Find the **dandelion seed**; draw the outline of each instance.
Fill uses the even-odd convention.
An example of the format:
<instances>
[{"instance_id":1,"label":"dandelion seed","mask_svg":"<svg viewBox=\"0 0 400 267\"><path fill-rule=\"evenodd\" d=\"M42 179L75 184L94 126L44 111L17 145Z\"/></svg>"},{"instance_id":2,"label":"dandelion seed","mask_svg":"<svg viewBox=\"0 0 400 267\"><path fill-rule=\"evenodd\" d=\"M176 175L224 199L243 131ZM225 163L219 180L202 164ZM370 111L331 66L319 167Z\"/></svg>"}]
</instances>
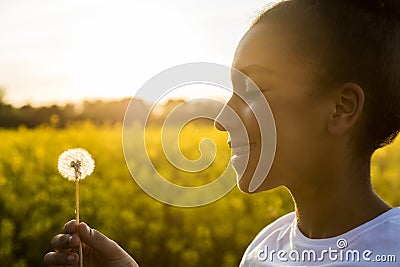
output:
<instances>
[{"instance_id":1,"label":"dandelion seed","mask_svg":"<svg viewBox=\"0 0 400 267\"><path fill-rule=\"evenodd\" d=\"M58 159L58 170L62 176L70 181L75 181L76 179L81 180L92 173L94 169L94 161L91 155L85 150L81 148L77 148L73 149L69 149L61 154Z\"/></svg>"}]
</instances>

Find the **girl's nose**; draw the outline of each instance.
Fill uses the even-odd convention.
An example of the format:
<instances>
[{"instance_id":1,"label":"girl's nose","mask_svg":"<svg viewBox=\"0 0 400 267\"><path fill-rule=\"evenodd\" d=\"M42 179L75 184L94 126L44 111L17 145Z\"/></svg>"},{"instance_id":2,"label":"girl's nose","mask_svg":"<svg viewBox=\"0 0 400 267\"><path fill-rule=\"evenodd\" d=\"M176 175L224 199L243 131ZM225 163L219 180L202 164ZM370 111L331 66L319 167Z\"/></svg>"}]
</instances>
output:
<instances>
[{"instance_id":1,"label":"girl's nose","mask_svg":"<svg viewBox=\"0 0 400 267\"><path fill-rule=\"evenodd\" d=\"M214 121L214 126L217 130L222 131L227 131L228 124L232 121L232 114L230 113L233 113L230 107L226 104L225 104L222 109L217 116Z\"/></svg>"},{"instance_id":2,"label":"girl's nose","mask_svg":"<svg viewBox=\"0 0 400 267\"><path fill-rule=\"evenodd\" d=\"M226 131L226 130L221 123L218 122L217 119L214 121L214 127L220 131Z\"/></svg>"},{"instance_id":3,"label":"girl's nose","mask_svg":"<svg viewBox=\"0 0 400 267\"><path fill-rule=\"evenodd\" d=\"M237 128L237 127L241 127L243 123L242 123L240 118L238 114L232 109L230 105L226 104L222 109L214 121L214 127L219 130L222 131L231 131Z\"/></svg>"}]
</instances>

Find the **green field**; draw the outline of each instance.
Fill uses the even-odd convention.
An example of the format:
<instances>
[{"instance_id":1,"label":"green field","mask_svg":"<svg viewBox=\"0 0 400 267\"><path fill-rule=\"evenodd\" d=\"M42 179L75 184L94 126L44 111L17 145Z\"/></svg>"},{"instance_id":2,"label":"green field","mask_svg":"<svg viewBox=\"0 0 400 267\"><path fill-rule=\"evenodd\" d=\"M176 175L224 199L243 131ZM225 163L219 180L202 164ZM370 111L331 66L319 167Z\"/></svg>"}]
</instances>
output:
<instances>
[{"instance_id":1,"label":"green field","mask_svg":"<svg viewBox=\"0 0 400 267\"><path fill-rule=\"evenodd\" d=\"M278 217L292 210L293 206L289 194L282 188L273 191L251 196L239 192L236 188L223 198L206 206L198 208L179 208L166 205L151 198L139 188L131 177L124 160L121 142L121 126L94 126L89 123L76 123L62 130L44 126L33 129L20 128L16 130L0 130L0 266L42 266L43 255L50 250L50 240L61 228L65 222L74 217L74 184L62 178L57 171L57 163L58 155L68 148L82 147L92 153L97 165L93 174L81 182L81 219L118 242L125 249L134 256L142 267L165 266L177 267L204 266L237 266L246 247L260 229ZM185 156L192 159L199 157L198 143L201 138L209 137L215 141L219 153L215 162L209 169L198 175L187 176L184 172L175 171L168 163L162 153L159 139L159 128L148 129L149 139L149 153L155 165L169 180L186 185L198 185L212 180L225 167L230 152L226 147L226 134L215 131L211 126L192 126L180 135L180 145ZM374 157L372 172L375 187L380 195L392 205L400 207L400 197L398 193L400 188L400 143L396 143L377 152ZM145 174L147 170L140 170L142 155L137 155L139 172Z\"/></svg>"}]
</instances>

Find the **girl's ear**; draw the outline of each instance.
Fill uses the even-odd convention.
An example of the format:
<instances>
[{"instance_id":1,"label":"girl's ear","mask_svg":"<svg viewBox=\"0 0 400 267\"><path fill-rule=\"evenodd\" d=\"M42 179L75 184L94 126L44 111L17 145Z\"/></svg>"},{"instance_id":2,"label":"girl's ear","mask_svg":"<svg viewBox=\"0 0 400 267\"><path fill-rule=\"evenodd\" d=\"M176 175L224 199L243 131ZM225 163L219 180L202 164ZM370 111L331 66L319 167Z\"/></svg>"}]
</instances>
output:
<instances>
[{"instance_id":1,"label":"girl's ear","mask_svg":"<svg viewBox=\"0 0 400 267\"><path fill-rule=\"evenodd\" d=\"M355 83L346 83L341 86L336 92L334 106L329 118L327 125L327 128L330 133L334 135L341 135L345 133L352 128L352 127L361 116L364 105L365 97L363 89L359 85Z\"/></svg>"}]
</instances>

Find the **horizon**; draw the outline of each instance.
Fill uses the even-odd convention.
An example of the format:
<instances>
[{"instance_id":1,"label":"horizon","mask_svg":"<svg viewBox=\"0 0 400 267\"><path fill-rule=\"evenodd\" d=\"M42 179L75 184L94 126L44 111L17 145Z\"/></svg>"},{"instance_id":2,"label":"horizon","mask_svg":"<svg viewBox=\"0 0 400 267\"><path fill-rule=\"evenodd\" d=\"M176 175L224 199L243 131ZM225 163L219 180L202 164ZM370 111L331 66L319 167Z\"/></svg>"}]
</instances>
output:
<instances>
[{"instance_id":1,"label":"horizon","mask_svg":"<svg viewBox=\"0 0 400 267\"><path fill-rule=\"evenodd\" d=\"M138 99L143 101L148 104L152 104L151 101L146 100L146 99L129 96L123 96L119 97L100 98L102 97L94 98L83 98L78 100L46 102L34 104L30 103L16 104L5 101L1 104L10 105L14 108L18 109L29 106L35 108L45 108L53 106L57 106L62 108L68 105L72 105L78 107L82 105L86 102L92 103L99 102L105 102L103 103L112 102L121 102L128 99L131 101L133 99ZM157 102L159 104L163 105L169 101L180 100L187 100L196 99L197 97L181 95L180 96L169 96ZM215 95L212 100L223 102L227 100L223 95Z\"/></svg>"}]
</instances>

